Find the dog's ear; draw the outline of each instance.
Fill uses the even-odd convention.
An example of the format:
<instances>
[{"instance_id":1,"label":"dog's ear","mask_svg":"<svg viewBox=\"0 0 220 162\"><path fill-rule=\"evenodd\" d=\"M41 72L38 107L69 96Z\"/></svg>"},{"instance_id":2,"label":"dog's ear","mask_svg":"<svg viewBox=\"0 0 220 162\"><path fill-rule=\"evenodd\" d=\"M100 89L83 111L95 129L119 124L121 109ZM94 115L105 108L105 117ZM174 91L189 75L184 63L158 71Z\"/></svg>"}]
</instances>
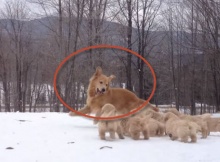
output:
<instances>
[{"instance_id":1,"label":"dog's ear","mask_svg":"<svg viewBox=\"0 0 220 162\"><path fill-rule=\"evenodd\" d=\"M105 111L102 109L101 110L99 113L100 116L102 116Z\"/></svg>"},{"instance_id":2,"label":"dog's ear","mask_svg":"<svg viewBox=\"0 0 220 162\"><path fill-rule=\"evenodd\" d=\"M102 73L102 68L98 66L96 69L96 71L94 75L96 76L100 76Z\"/></svg>"},{"instance_id":3,"label":"dog's ear","mask_svg":"<svg viewBox=\"0 0 220 162\"><path fill-rule=\"evenodd\" d=\"M110 83L112 80L113 79L117 77L113 75L112 75L111 74L108 78Z\"/></svg>"},{"instance_id":4,"label":"dog's ear","mask_svg":"<svg viewBox=\"0 0 220 162\"><path fill-rule=\"evenodd\" d=\"M149 115L148 113L145 117L147 118L145 119L149 119L153 117L153 114L151 113Z\"/></svg>"}]
</instances>

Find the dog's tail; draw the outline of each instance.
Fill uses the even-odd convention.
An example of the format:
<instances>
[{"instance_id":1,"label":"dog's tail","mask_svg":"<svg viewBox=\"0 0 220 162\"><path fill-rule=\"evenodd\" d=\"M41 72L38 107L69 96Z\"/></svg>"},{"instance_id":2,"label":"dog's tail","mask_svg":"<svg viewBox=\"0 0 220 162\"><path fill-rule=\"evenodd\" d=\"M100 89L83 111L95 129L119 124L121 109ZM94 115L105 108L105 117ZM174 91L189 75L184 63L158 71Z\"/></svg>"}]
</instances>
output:
<instances>
[{"instance_id":1,"label":"dog's tail","mask_svg":"<svg viewBox=\"0 0 220 162\"><path fill-rule=\"evenodd\" d=\"M77 116L77 114L75 112L71 111L67 114L69 114L69 116Z\"/></svg>"},{"instance_id":2,"label":"dog's tail","mask_svg":"<svg viewBox=\"0 0 220 162\"><path fill-rule=\"evenodd\" d=\"M79 112L85 114L90 114L91 112L90 108L86 105L87 106L85 106L81 109L77 112ZM72 111L70 111L69 114L69 116L78 116L80 115Z\"/></svg>"},{"instance_id":3,"label":"dog's tail","mask_svg":"<svg viewBox=\"0 0 220 162\"><path fill-rule=\"evenodd\" d=\"M155 106L149 102L149 103L144 107L149 108L157 112L159 112L159 108ZM142 104L147 101L144 101L146 100L141 99L140 103Z\"/></svg>"}]
</instances>

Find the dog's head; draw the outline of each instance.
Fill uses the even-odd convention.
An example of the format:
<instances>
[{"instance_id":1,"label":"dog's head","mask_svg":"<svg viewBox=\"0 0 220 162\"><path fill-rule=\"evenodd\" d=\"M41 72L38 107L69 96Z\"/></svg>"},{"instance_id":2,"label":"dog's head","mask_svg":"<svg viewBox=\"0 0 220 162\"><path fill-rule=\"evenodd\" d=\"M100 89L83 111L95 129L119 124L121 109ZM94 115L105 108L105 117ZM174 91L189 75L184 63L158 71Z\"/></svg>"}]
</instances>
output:
<instances>
[{"instance_id":1,"label":"dog's head","mask_svg":"<svg viewBox=\"0 0 220 162\"><path fill-rule=\"evenodd\" d=\"M92 95L98 95L106 93L109 89L109 85L113 78L114 80L115 76L113 75L111 75L108 77L102 73L102 71L101 67L97 67L95 72L90 80L91 87L90 88L94 90L92 92L95 94L89 94Z\"/></svg>"},{"instance_id":2,"label":"dog's head","mask_svg":"<svg viewBox=\"0 0 220 162\"><path fill-rule=\"evenodd\" d=\"M141 126L142 122L142 119L139 117L133 117L129 118L129 122L128 120L129 126L129 131L136 132L141 131L142 125Z\"/></svg>"},{"instance_id":3,"label":"dog's head","mask_svg":"<svg viewBox=\"0 0 220 162\"><path fill-rule=\"evenodd\" d=\"M171 112L172 113L178 116L182 115L181 114L176 108L170 108L166 110L165 109L165 113Z\"/></svg>"},{"instance_id":4,"label":"dog's head","mask_svg":"<svg viewBox=\"0 0 220 162\"><path fill-rule=\"evenodd\" d=\"M174 114L170 112L166 112L168 113L165 113L164 118L165 123L166 122L170 119L172 118L173 119L178 119L178 117Z\"/></svg>"},{"instance_id":5,"label":"dog's head","mask_svg":"<svg viewBox=\"0 0 220 162\"><path fill-rule=\"evenodd\" d=\"M116 110L114 105L110 104L106 104L102 107L101 111L101 115L100 113L101 117L103 114L107 115L108 113L108 116L115 116L116 114Z\"/></svg>"}]
</instances>

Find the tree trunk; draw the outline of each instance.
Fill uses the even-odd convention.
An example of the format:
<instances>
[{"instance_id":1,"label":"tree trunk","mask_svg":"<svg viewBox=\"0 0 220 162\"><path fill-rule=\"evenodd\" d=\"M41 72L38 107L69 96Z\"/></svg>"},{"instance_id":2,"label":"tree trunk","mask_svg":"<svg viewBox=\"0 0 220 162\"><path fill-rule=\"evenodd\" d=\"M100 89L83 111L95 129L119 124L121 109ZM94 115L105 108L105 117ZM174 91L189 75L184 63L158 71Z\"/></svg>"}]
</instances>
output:
<instances>
[{"instance_id":1,"label":"tree trunk","mask_svg":"<svg viewBox=\"0 0 220 162\"><path fill-rule=\"evenodd\" d=\"M127 48L131 50L132 50L132 0L127 0L128 17L128 21L127 34ZM132 91L133 90L132 87L132 81L131 77L132 73L131 65L132 57L131 53L128 52L127 55L127 59L126 74L127 82L126 87L127 89Z\"/></svg>"}]
</instances>

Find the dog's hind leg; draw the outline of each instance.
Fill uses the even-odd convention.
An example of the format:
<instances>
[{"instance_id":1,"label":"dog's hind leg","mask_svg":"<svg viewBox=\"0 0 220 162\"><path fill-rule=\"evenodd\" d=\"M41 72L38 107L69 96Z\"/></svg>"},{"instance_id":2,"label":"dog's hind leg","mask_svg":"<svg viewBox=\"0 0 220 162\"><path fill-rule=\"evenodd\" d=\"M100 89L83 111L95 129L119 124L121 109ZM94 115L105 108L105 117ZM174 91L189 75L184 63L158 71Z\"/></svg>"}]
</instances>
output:
<instances>
[{"instance_id":1,"label":"dog's hind leg","mask_svg":"<svg viewBox=\"0 0 220 162\"><path fill-rule=\"evenodd\" d=\"M99 133L100 139L105 140L106 139L105 136L105 130L101 129L99 129Z\"/></svg>"},{"instance_id":2,"label":"dog's hind leg","mask_svg":"<svg viewBox=\"0 0 220 162\"><path fill-rule=\"evenodd\" d=\"M111 139L115 139L115 131L114 130L110 130L109 133L110 133L110 137Z\"/></svg>"},{"instance_id":3,"label":"dog's hind leg","mask_svg":"<svg viewBox=\"0 0 220 162\"><path fill-rule=\"evenodd\" d=\"M197 142L197 138L196 134L191 134L190 136L192 144L193 143Z\"/></svg>"},{"instance_id":4,"label":"dog's hind leg","mask_svg":"<svg viewBox=\"0 0 220 162\"><path fill-rule=\"evenodd\" d=\"M142 132L144 136L144 139L148 140L149 138L149 131L147 130L145 130Z\"/></svg>"},{"instance_id":5,"label":"dog's hind leg","mask_svg":"<svg viewBox=\"0 0 220 162\"><path fill-rule=\"evenodd\" d=\"M160 126L159 131L159 136L163 136L165 132L165 128L162 126Z\"/></svg>"},{"instance_id":6,"label":"dog's hind leg","mask_svg":"<svg viewBox=\"0 0 220 162\"><path fill-rule=\"evenodd\" d=\"M122 128L120 125L121 124L118 124L117 131L118 136L120 139L124 139Z\"/></svg>"},{"instance_id":7,"label":"dog's hind leg","mask_svg":"<svg viewBox=\"0 0 220 162\"><path fill-rule=\"evenodd\" d=\"M97 111L96 115L94 116L99 117L101 116L101 110ZM94 118L93 124L97 124L99 120L95 119Z\"/></svg>"},{"instance_id":8,"label":"dog's hind leg","mask_svg":"<svg viewBox=\"0 0 220 162\"><path fill-rule=\"evenodd\" d=\"M83 108L78 111L79 112L84 114L88 114L91 113L91 110L89 106L85 105ZM78 114L76 114L76 113L71 111L70 113L69 111L69 115L72 116L78 116Z\"/></svg>"},{"instance_id":9,"label":"dog's hind leg","mask_svg":"<svg viewBox=\"0 0 220 162\"><path fill-rule=\"evenodd\" d=\"M109 133L110 133L110 137L111 139L115 139L115 133L117 130L116 125L117 127L116 123L115 123L112 121L105 121L106 125L106 127Z\"/></svg>"},{"instance_id":10,"label":"dog's hind leg","mask_svg":"<svg viewBox=\"0 0 220 162\"><path fill-rule=\"evenodd\" d=\"M208 129L204 128L202 128L202 138L207 138L208 134Z\"/></svg>"}]
</instances>

